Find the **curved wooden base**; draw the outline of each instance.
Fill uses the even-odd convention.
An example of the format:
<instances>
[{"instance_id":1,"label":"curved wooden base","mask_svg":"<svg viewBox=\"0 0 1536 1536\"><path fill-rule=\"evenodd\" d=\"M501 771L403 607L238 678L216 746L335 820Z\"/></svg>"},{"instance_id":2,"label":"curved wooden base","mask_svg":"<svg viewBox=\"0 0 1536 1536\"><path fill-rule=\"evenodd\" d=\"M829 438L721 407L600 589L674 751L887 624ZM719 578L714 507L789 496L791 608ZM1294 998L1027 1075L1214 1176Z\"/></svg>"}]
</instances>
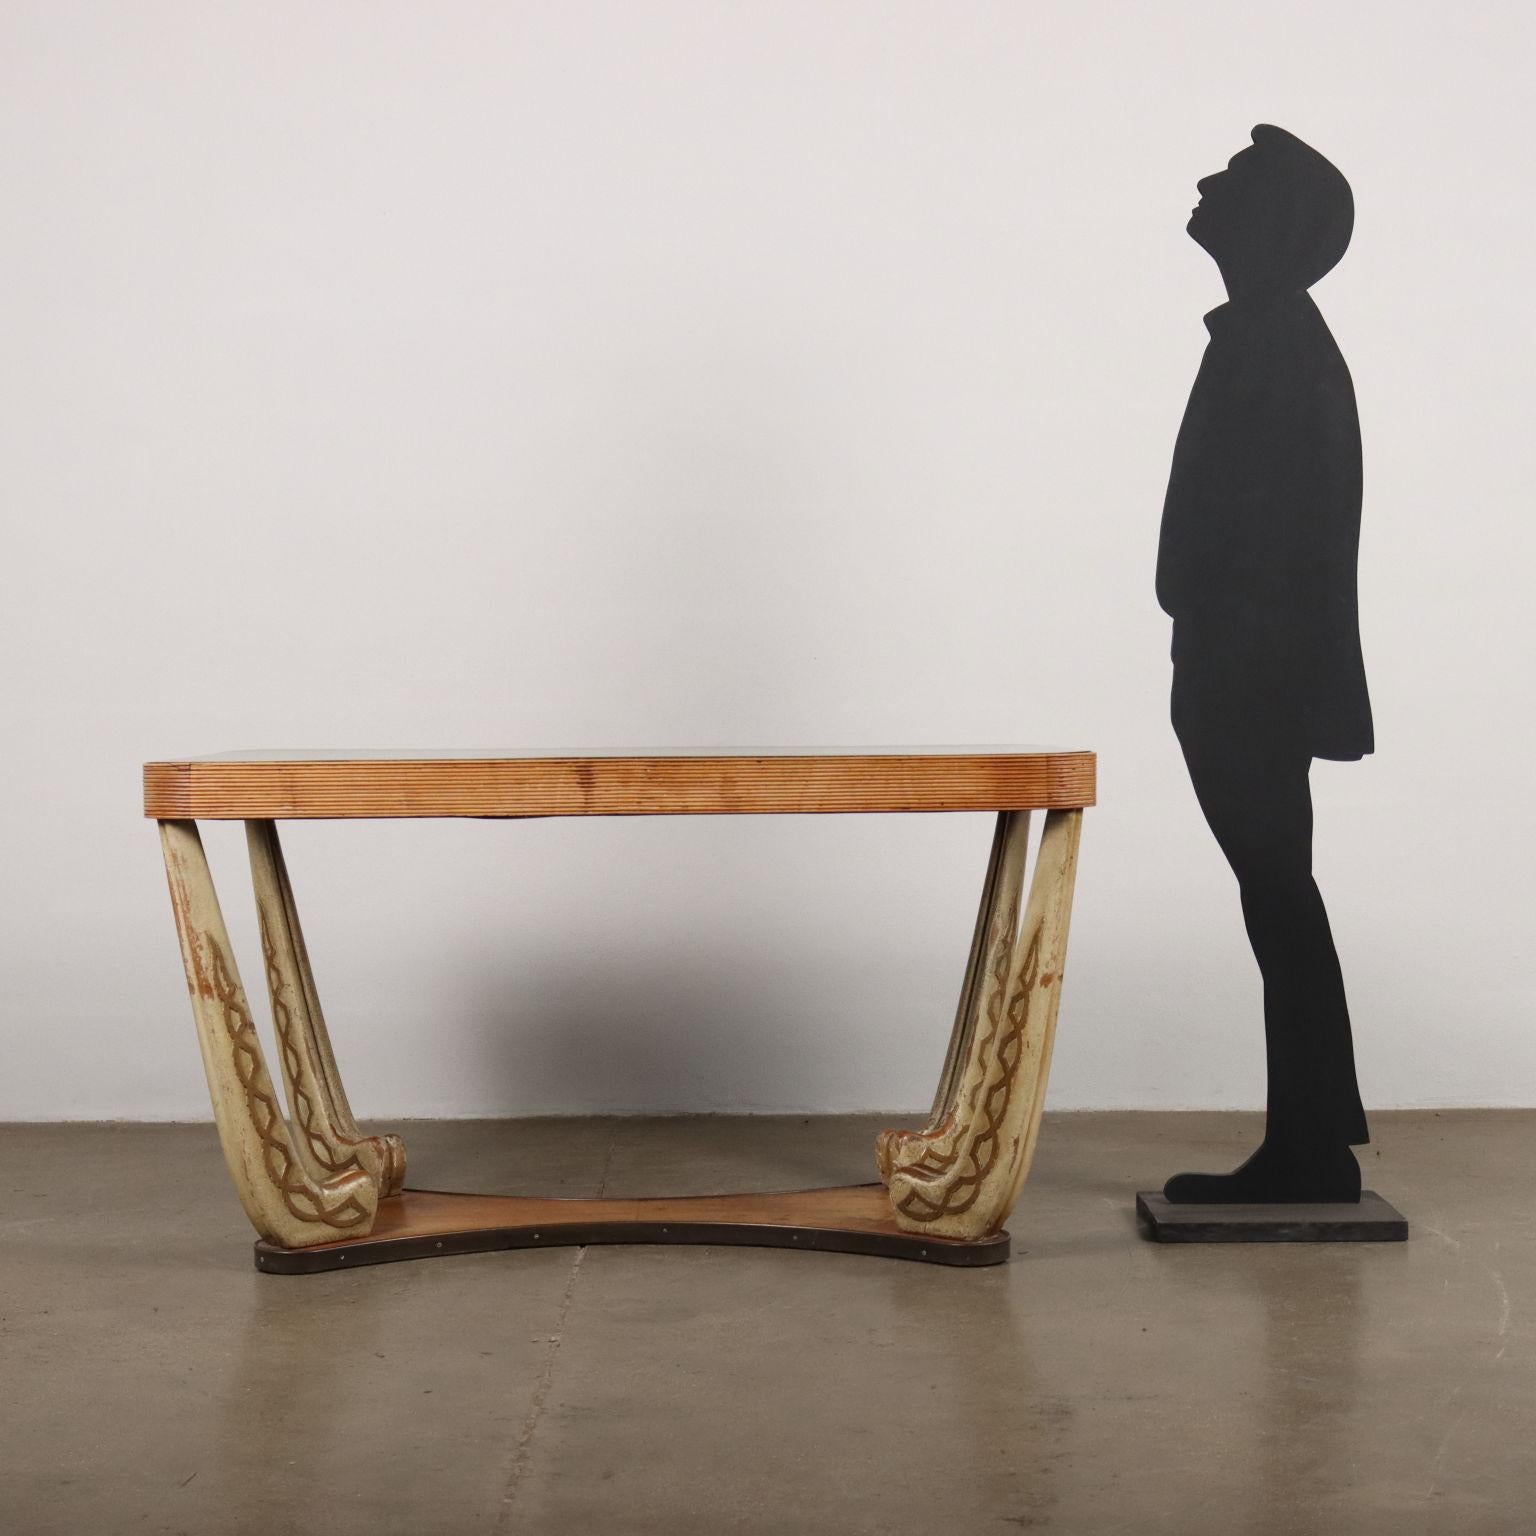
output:
<instances>
[{"instance_id":1,"label":"curved wooden base","mask_svg":"<svg viewBox=\"0 0 1536 1536\"><path fill-rule=\"evenodd\" d=\"M622 1243L763 1246L881 1256L963 1267L1003 1264L1010 1254L1010 1240L1006 1230L973 1242L911 1233L898 1228L884 1186L872 1185L765 1194L638 1199L564 1199L479 1195L413 1190L380 1200L370 1235L291 1250L262 1240L255 1244L255 1267L267 1273L300 1274L419 1258L509 1249Z\"/></svg>"}]
</instances>

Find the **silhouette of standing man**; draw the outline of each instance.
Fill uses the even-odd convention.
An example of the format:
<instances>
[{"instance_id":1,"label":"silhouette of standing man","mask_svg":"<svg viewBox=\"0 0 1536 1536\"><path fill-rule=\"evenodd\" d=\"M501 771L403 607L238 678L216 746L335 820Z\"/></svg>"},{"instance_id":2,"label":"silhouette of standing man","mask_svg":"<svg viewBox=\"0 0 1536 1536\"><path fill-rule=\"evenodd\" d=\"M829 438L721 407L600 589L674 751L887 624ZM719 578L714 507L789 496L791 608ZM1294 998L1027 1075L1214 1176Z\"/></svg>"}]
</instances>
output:
<instances>
[{"instance_id":1,"label":"silhouette of standing man","mask_svg":"<svg viewBox=\"0 0 1536 1536\"><path fill-rule=\"evenodd\" d=\"M1181 1173L1164 1186L1167 1200L1183 1203L1359 1200L1361 1173L1350 1146L1369 1140L1357 1084L1343 980L1325 908L1312 874L1311 759L1358 759L1373 750L1373 730L1358 630L1356 572L1362 481L1358 417L1349 369L1307 290L1343 257L1353 226L1353 196L1342 174L1318 153L1282 129L1261 124L1225 170L1202 180L1188 232L1217 262L1230 300L1205 317L1210 337L1176 442L1161 527L1156 597L1173 620L1172 720L1201 809L1239 883L1245 926L1263 978L1268 1090L1266 1134L1261 1147L1234 1173Z\"/></svg>"}]
</instances>

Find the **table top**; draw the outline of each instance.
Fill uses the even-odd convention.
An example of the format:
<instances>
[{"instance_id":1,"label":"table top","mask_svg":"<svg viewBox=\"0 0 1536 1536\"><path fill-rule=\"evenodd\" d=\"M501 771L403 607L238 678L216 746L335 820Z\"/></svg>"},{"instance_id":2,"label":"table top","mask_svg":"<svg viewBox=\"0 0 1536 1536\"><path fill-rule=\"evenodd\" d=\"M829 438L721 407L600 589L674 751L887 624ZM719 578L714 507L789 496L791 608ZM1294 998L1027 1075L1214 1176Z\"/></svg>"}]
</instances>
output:
<instances>
[{"instance_id":1,"label":"table top","mask_svg":"<svg viewBox=\"0 0 1536 1536\"><path fill-rule=\"evenodd\" d=\"M1094 804L1096 759L1092 752L1023 746L906 746L898 747L688 748L619 750L401 749L251 751L146 763L143 771L145 816L161 819L387 818L956 811L1080 808Z\"/></svg>"}]
</instances>

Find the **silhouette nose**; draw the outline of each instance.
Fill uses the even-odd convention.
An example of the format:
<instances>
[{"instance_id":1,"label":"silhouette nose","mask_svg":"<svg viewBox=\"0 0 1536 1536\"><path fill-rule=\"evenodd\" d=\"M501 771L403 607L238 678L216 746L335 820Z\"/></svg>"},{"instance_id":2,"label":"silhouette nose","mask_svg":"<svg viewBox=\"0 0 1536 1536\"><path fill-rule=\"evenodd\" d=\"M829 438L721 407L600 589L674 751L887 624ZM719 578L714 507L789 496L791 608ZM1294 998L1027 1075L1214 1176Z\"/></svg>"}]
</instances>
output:
<instances>
[{"instance_id":1,"label":"silhouette nose","mask_svg":"<svg viewBox=\"0 0 1536 1536\"><path fill-rule=\"evenodd\" d=\"M1210 192L1219 179L1221 173L1215 173L1198 181L1196 190L1203 197Z\"/></svg>"}]
</instances>

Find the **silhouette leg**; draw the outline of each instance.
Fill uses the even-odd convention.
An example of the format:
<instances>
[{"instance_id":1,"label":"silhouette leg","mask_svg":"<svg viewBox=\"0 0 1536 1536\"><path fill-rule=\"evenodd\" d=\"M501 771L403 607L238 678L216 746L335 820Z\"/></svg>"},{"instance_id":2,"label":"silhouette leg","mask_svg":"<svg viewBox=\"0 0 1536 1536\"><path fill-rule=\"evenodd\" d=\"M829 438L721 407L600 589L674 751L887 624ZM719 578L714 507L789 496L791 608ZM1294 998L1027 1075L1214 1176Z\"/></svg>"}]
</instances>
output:
<instances>
[{"instance_id":1,"label":"silhouette leg","mask_svg":"<svg viewBox=\"0 0 1536 1536\"><path fill-rule=\"evenodd\" d=\"M1179 1174L1164 1187L1167 1199L1183 1204L1358 1200L1359 1170L1349 1144L1367 1139L1355 1074L1342 977L1323 902L1311 873L1312 812L1308 774L1310 760L1231 733L1192 731L1186 726L1179 735L1202 809L1239 881L1245 924L1263 978L1269 1091L1266 1136L1259 1150L1232 1175Z\"/></svg>"},{"instance_id":2,"label":"silhouette leg","mask_svg":"<svg viewBox=\"0 0 1536 1536\"><path fill-rule=\"evenodd\" d=\"M1321 893L1309 873L1269 889L1245 887L1242 895L1245 923L1264 978L1266 1039L1269 1080L1267 1137L1300 1146L1309 1142L1354 1144L1369 1140L1355 1076L1349 1020L1342 975Z\"/></svg>"}]
</instances>

